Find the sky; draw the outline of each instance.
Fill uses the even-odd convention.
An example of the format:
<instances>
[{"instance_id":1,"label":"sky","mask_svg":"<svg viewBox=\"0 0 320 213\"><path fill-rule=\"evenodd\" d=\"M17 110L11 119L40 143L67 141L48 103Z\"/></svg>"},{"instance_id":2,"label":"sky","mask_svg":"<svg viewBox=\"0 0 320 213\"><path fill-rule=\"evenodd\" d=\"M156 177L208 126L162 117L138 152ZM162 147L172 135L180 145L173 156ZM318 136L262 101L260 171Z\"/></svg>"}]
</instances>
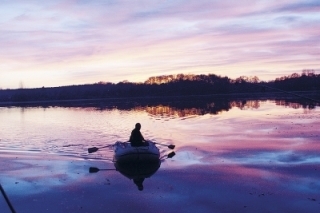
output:
<instances>
[{"instance_id":1,"label":"sky","mask_svg":"<svg viewBox=\"0 0 320 213\"><path fill-rule=\"evenodd\" d=\"M213 74L235 78L242 76L257 76L262 80L272 80L278 77L290 75L295 72L300 73L305 69L313 69L318 75L320 71L320 0L245 0L241 1L195 0L66 0L45 1L37 0L0 0L0 88L32 88L95 83L100 81L117 83L126 80L133 82L143 82L152 76L176 74Z\"/></svg>"}]
</instances>

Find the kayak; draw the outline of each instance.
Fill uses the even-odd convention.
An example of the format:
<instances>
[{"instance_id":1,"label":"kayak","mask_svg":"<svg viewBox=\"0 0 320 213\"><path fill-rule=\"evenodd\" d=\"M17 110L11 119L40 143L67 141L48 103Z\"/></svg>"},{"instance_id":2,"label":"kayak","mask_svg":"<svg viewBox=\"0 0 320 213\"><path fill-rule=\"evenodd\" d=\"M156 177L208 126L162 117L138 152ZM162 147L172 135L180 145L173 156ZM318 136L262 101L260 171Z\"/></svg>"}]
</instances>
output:
<instances>
[{"instance_id":1,"label":"kayak","mask_svg":"<svg viewBox=\"0 0 320 213\"><path fill-rule=\"evenodd\" d=\"M159 168L161 164L160 156L160 152L153 142L147 141L149 144L149 146L133 147L130 144L130 142L116 142L114 146L114 165L117 170L123 175L130 179L148 178L154 174Z\"/></svg>"},{"instance_id":2,"label":"kayak","mask_svg":"<svg viewBox=\"0 0 320 213\"><path fill-rule=\"evenodd\" d=\"M132 147L130 143L131 142L119 142L119 141L115 143L114 148L114 161L131 161L138 160L142 161L147 160L159 160L160 155L160 151L159 150L155 145L156 144L148 140L148 146Z\"/></svg>"}]
</instances>

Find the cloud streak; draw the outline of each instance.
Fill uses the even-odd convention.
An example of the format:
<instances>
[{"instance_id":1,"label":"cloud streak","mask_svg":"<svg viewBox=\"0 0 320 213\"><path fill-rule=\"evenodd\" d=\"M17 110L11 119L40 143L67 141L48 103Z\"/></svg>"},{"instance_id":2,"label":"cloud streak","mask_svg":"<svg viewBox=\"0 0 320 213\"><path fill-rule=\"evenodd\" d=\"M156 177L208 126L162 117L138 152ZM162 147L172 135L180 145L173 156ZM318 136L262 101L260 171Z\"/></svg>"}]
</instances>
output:
<instances>
[{"instance_id":1,"label":"cloud streak","mask_svg":"<svg viewBox=\"0 0 320 213\"><path fill-rule=\"evenodd\" d=\"M31 87L45 86L58 86L63 82L67 84L90 83L106 80L116 82L126 79L132 81L143 81L150 76L166 74L187 73L213 73L233 78L243 75L256 75L265 81L306 69L314 69L318 72L320 67L317 62L320 58L320 26L319 3L315 1L279 1L275 2L247 1L236 3L229 1L220 2L216 1L140 1L136 2L120 1L70 1L49 2L29 1L2 2L0 27L0 57L1 69L0 88L15 88L21 80ZM68 72L87 72L88 79L83 79L83 74L69 78ZM29 73L33 76L21 78L19 73ZM47 80L58 73L60 77L52 81ZM47 77L35 80L38 75ZM91 75L91 72L100 74Z\"/></svg>"}]
</instances>

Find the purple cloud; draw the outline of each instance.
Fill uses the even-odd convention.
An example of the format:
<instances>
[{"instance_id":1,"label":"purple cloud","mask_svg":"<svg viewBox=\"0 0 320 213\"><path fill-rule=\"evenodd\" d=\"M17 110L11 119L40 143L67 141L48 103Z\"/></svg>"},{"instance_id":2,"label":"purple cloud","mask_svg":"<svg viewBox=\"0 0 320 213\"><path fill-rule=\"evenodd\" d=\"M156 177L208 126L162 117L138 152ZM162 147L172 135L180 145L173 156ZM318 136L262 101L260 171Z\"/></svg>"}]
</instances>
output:
<instances>
[{"instance_id":1,"label":"purple cloud","mask_svg":"<svg viewBox=\"0 0 320 213\"><path fill-rule=\"evenodd\" d=\"M319 31L320 15L316 12L320 4L316 1L298 1L294 4L283 1L262 3L258 1L244 1L237 3L230 1L224 2L204 0L200 1L141 1L137 2L117 1L60 1L40 3L36 1L20 2L3 2L1 16L0 52L2 69L6 76L11 75L10 80L0 80L1 87L15 87L20 80L15 77L20 72L27 72L44 73L49 76L58 71L62 79L69 72L79 69L79 72L89 72L101 73L91 78L88 83L109 79L113 81L121 81L120 76L127 76L126 80L137 81L144 81L147 77L155 75L183 73L213 73L233 78L254 73L264 80L272 79L308 68L320 71L320 66L315 62L319 61ZM38 80L42 82L32 82L32 86L46 85L50 86L59 85L61 80L49 82L43 78ZM81 81L81 76L76 76L66 82L76 84ZM26 82L31 82L30 78L22 78Z\"/></svg>"}]
</instances>

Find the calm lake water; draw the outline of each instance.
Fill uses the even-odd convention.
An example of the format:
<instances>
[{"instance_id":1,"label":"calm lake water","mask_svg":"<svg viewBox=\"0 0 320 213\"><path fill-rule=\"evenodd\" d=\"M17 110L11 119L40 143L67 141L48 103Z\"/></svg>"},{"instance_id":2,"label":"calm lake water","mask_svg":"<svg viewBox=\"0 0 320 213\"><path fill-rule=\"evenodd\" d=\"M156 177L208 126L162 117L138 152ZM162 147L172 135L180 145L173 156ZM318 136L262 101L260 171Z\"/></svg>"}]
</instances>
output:
<instances>
[{"instance_id":1,"label":"calm lake water","mask_svg":"<svg viewBox=\"0 0 320 213\"><path fill-rule=\"evenodd\" d=\"M304 105L290 100L249 100L245 101L204 102L199 105L187 102L147 104L128 104L125 108L115 104L107 107L94 105L65 107L0 107L0 158L2 162L0 170L0 181L18 212L318 212L320 206L320 107ZM156 173L144 181L144 190L139 192L133 181L116 171L102 171L92 174L88 172L88 167L96 167L100 169L114 169L112 148L102 149L94 153L88 154L87 149L94 146L98 147L112 144L117 141L127 141L136 121L142 124L141 131L145 138L164 144L174 144L176 155L172 158L164 160ZM165 146L159 146L163 158L171 151ZM0 207L7 208L4 201L0 196Z\"/></svg>"}]
</instances>

